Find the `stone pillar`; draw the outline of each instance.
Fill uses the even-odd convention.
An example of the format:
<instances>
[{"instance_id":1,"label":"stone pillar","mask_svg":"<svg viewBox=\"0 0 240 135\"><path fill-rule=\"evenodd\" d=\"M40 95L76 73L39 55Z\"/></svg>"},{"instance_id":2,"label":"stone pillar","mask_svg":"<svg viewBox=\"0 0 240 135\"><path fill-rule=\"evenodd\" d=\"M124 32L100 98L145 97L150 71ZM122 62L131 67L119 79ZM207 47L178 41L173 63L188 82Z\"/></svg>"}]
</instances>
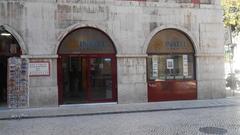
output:
<instances>
[{"instance_id":1,"label":"stone pillar","mask_svg":"<svg viewBox=\"0 0 240 135\"><path fill-rule=\"evenodd\" d=\"M222 98L226 97L225 83L224 74L224 57L222 56L197 56L197 75L198 95L198 99L209 99Z\"/></svg>"},{"instance_id":2,"label":"stone pillar","mask_svg":"<svg viewBox=\"0 0 240 135\"><path fill-rule=\"evenodd\" d=\"M136 103L147 102L147 91L146 72L146 56L134 56L120 55L122 56L117 56L117 68L118 88L118 103Z\"/></svg>"},{"instance_id":3,"label":"stone pillar","mask_svg":"<svg viewBox=\"0 0 240 135\"><path fill-rule=\"evenodd\" d=\"M196 65L197 70L196 75L197 73L198 93L198 99L207 99L222 98L226 97L225 83L224 74L224 40L223 31L224 31L222 23L201 23L200 26L199 32L200 36L200 43L199 47L198 54L196 54L196 61L197 67Z\"/></svg>"}]
</instances>

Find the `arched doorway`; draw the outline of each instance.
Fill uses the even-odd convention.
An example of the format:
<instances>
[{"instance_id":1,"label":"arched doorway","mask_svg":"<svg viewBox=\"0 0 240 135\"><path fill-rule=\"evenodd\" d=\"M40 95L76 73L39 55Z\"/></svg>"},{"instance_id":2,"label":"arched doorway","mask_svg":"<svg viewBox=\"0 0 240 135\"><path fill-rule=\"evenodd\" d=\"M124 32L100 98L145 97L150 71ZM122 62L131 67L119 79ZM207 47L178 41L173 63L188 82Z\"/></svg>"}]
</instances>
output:
<instances>
[{"instance_id":1,"label":"arched doorway","mask_svg":"<svg viewBox=\"0 0 240 135\"><path fill-rule=\"evenodd\" d=\"M62 41L58 49L58 53L59 57L58 62L58 75L59 97L59 104L71 104L86 103L107 102L111 102L116 101L117 97L116 82L116 51L113 43L111 39L103 32L97 29L89 27L85 27L73 31L66 36Z\"/></svg>"},{"instance_id":2,"label":"arched doorway","mask_svg":"<svg viewBox=\"0 0 240 135\"><path fill-rule=\"evenodd\" d=\"M147 51L148 56L147 60L148 86L148 99L150 102L155 101L179 100L196 99L197 97L197 89L195 77L195 59L194 55L195 53L193 45L191 41L186 34L178 30L172 29L166 29L161 31L154 35L149 44Z\"/></svg>"},{"instance_id":3,"label":"arched doorway","mask_svg":"<svg viewBox=\"0 0 240 135\"><path fill-rule=\"evenodd\" d=\"M0 26L0 106L6 106L7 104L7 75L8 61L7 63L8 58L13 57L19 57L21 54L21 49L17 41L13 35L7 31L4 27Z\"/></svg>"}]
</instances>

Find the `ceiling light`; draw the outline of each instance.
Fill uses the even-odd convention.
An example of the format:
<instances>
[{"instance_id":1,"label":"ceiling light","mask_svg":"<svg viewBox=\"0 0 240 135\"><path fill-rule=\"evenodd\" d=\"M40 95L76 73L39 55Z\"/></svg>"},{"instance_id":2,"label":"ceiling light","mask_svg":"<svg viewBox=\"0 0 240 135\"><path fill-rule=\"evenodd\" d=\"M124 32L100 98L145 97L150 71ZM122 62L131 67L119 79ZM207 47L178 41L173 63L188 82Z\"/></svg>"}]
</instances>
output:
<instances>
[{"instance_id":1,"label":"ceiling light","mask_svg":"<svg viewBox=\"0 0 240 135\"><path fill-rule=\"evenodd\" d=\"M1 33L1 36L11 36L11 34L9 33Z\"/></svg>"}]
</instances>

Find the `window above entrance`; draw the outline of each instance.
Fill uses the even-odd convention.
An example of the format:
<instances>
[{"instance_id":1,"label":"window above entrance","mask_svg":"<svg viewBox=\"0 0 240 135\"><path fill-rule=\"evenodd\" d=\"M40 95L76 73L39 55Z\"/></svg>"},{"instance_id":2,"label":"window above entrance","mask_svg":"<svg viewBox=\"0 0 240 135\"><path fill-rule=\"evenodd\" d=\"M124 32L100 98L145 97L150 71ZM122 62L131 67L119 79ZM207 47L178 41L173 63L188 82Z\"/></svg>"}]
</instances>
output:
<instances>
[{"instance_id":1,"label":"window above entrance","mask_svg":"<svg viewBox=\"0 0 240 135\"><path fill-rule=\"evenodd\" d=\"M74 31L65 37L60 46L58 52L58 54L114 54L116 53L112 40L103 32L94 28L84 27L86 28L81 28Z\"/></svg>"},{"instance_id":2,"label":"window above entrance","mask_svg":"<svg viewBox=\"0 0 240 135\"><path fill-rule=\"evenodd\" d=\"M147 63L148 61L148 80L160 81L161 80L190 80L194 79L194 62L193 55L149 55L148 58Z\"/></svg>"}]
</instances>

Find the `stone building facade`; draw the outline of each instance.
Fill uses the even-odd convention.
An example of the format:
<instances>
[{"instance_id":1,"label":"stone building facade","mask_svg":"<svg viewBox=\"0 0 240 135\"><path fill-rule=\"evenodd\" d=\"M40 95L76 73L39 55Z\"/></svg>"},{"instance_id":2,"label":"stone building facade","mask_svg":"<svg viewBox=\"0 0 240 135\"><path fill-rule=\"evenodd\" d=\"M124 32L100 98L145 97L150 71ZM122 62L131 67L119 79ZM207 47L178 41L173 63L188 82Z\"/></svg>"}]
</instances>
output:
<instances>
[{"instance_id":1,"label":"stone building facade","mask_svg":"<svg viewBox=\"0 0 240 135\"><path fill-rule=\"evenodd\" d=\"M62 66L59 64L60 54L59 49L68 35L78 30L86 29L93 29L102 33L111 41L115 49L111 55L111 60L116 59L116 63L112 66L113 70L112 74L114 86L112 93L115 93L113 102L124 103L128 103L149 102L148 71L147 72L148 64L147 59L150 55L147 51L150 43L155 35L160 32L166 30L170 30L177 31L186 36L186 38L192 44L193 64L193 77L189 80L195 80L196 86L196 99L206 99L221 98L225 97L224 62L223 28L222 17L223 13L220 4L220 0L148 0L144 1L107 0L4 0L0 2L0 27L13 35L21 49L21 54L20 58L29 60L29 63L39 62L48 63L49 75L29 76L28 85L28 102L30 107L59 106L61 95L64 96L64 92L60 91L63 81L60 81L63 73L58 73ZM71 56L83 57L80 52L77 56L74 52ZM86 56L87 61L95 56ZM177 42L172 45L178 47L180 43ZM104 59L106 62L110 59ZM89 43L93 46L93 42ZM89 68L88 72L92 72ZM103 55L96 55L97 57ZM90 64L92 60L89 60Z\"/></svg>"}]
</instances>

